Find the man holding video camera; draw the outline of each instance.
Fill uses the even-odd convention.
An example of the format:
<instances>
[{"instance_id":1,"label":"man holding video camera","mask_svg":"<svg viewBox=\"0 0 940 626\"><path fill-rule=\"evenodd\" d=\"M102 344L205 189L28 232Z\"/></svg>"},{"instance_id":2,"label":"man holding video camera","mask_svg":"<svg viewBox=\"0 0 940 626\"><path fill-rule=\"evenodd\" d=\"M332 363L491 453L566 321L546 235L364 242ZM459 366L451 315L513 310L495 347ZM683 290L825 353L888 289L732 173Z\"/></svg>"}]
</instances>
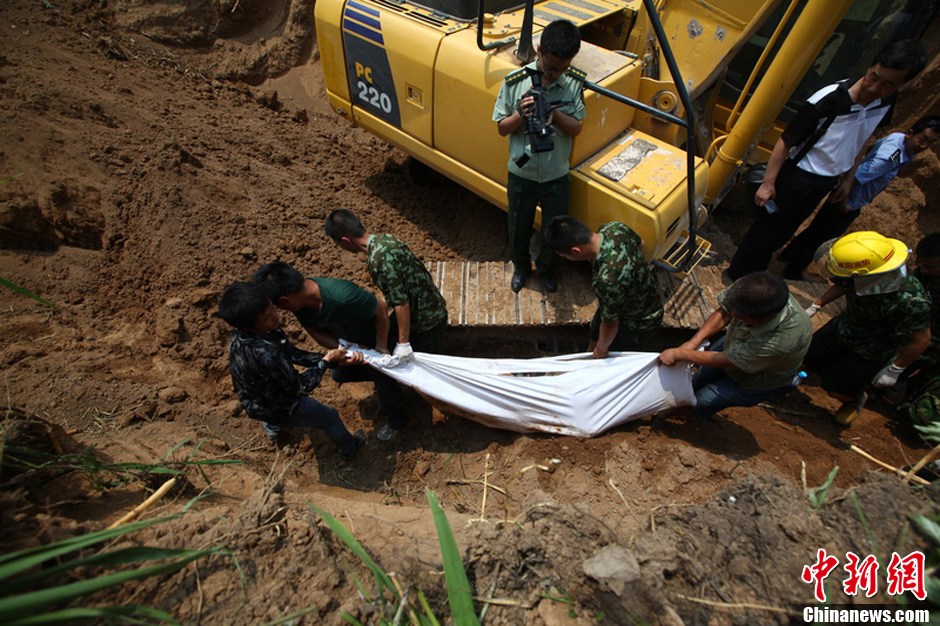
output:
<instances>
[{"instance_id":1,"label":"man holding video camera","mask_svg":"<svg viewBox=\"0 0 940 626\"><path fill-rule=\"evenodd\" d=\"M567 214L568 196L568 175L572 138L580 133L585 113L582 94L585 73L570 66L580 47L580 31L571 21L558 20L549 24L542 32L535 61L507 75L502 83L493 112L501 136L509 136L510 156L507 188L510 255L514 268L511 284L512 291L520 292L532 270L528 247L537 205L542 205L542 231L554 216ZM541 286L546 292L556 292L557 281L553 271L558 258L549 247L543 245L536 260Z\"/></svg>"}]
</instances>

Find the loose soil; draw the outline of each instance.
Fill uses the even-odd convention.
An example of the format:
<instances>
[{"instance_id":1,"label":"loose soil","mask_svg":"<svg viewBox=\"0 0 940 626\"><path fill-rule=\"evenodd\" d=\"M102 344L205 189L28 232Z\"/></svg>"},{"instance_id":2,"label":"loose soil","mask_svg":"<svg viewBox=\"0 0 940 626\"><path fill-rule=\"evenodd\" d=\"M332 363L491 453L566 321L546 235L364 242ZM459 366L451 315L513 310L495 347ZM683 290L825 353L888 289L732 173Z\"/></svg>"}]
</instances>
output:
<instances>
[{"instance_id":1,"label":"loose soil","mask_svg":"<svg viewBox=\"0 0 940 626\"><path fill-rule=\"evenodd\" d=\"M393 442L378 442L373 433L385 422L370 385L324 383L316 397L338 409L350 429L365 429L369 442L352 464L343 462L319 433L295 434L278 450L238 408L227 373L226 328L213 314L219 292L231 281L248 278L261 263L281 257L311 275L342 276L372 289L361 258L338 250L322 233L322 219L336 206L354 210L373 232L394 232L425 260L506 260L503 212L453 184L418 188L409 180L406 156L332 114L324 98L310 0L257 1L7 0L0 25L0 110L6 125L0 154L0 258L0 276L53 302L55 309L4 289L0 337L6 441L68 451L92 450L102 462L176 463L194 459L230 459L242 463L195 470L149 514L176 512L196 493L205 497L182 519L139 534L140 543L195 548L227 544L235 558L214 558L174 575L110 593L103 601L153 604L186 623L257 624L311 607L296 623L341 624L344 611L367 623L377 618L354 582L370 575L312 514L311 503L337 516L404 586L418 585L437 609L446 613L439 550L424 490L437 492L454 528L477 596L504 600L485 609L487 624L762 624L787 623L813 602L812 587L799 581L803 566L814 562L817 549L877 555L884 568L891 553L931 547L908 523L909 514L939 512L935 488L913 489L848 449L854 444L893 466L910 466L928 450L910 425L892 420L890 406L874 402L851 429L838 429L829 416L838 404L810 384L771 406L728 410L710 420L651 416L589 440L501 432L438 412L409 390L410 429ZM96 489L87 470L56 476L34 473L3 476L1 547L10 550L105 527L142 501L159 480ZM858 223L912 243L938 229L938 156L930 151L868 209ZM937 51L932 63L900 96L898 127L936 108ZM731 197L710 225L718 258L729 257L743 221ZM836 465L840 469L825 505L814 509L800 484L821 485ZM505 344L464 332L466 354L498 356ZM545 343L518 340L513 354L541 355ZM292 320L286 327L297 344L316 350ZM852 602L831 584L835 602Z\"/></svg>"}]
</instances>

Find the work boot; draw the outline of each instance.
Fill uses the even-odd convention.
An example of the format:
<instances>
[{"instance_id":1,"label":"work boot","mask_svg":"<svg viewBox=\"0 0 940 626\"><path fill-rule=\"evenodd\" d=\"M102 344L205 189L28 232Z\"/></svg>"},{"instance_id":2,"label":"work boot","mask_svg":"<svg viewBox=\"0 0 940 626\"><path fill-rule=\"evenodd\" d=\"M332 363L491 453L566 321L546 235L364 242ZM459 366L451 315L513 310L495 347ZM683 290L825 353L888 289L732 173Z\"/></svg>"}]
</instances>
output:
<instances>
[{"instance_id":1,"label":"work boot","mask_svg":"<svg viewBox=\"0 0 940 626\"><path fill-rule=\"evenodd\" d=\"M549 271L543 272L539 275L540 284L544 291L548 293L555 293L558 287L557 280L553 272Z\"/></svg>"},{"instance_id":2,"label":"work boot","mask_svg":"<svg viewBox=\"0 0 940 626\"><path fill-rule=\"evenodd\" d=\"M513 273L511 284L511 288L513 292L518 293L522 289L526 282L529 274L529 270L518 270Z\"/></svg>"},{"instance_id":3,"label":"work boot","mask_svg":"<svg viewBox=\"0 0 940 626\"><path fill-rule=\"evenodd\" d=\"M857 418L860 414L868 399L868 393L863 391L857 398L844 402L834 415L834 418L837 424L846 427L850 426Z\"/></svg>"},{"instance_id":4,"label":"work boot","mask_svg":"<svg viewBox=\"0 0 940 626\"><path fill-rule=\"evenodd\" d=\"M387 424L376 433L376 438L381 441L390 441L396 438L401 430L393 428Z\"/></svg>"},{"instance_id":5,"label":"work boot","mask_svg":"<svg viewBox=\"0 0 940 626\"><path fill-rule=\"evenodd\" d=\"M353 449L348 452L341 452L341 456L347 461L351 460L365 443L365 437L362 430L358 430L352 435L355 441Z\"/></svg>"}]
</instances>

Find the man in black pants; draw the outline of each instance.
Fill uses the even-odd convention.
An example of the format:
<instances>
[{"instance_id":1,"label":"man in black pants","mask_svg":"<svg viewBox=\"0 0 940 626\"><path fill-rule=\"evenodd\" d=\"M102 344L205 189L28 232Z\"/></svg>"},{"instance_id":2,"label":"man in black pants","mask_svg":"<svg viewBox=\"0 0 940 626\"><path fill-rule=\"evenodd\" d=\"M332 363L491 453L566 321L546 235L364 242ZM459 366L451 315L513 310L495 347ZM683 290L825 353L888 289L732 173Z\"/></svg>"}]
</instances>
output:
<instances>
[{"instance_id":1,"label":"man in black pants","mask_svg":"<svg viewBox=\"0 0 940 626\"><path fill-rule=\"evenodd\" d=\"M277 308L291 311L307 332L319 344L330 349L339 347L339 339L387 353L387 346L382 343L388 334L389 320L387 305L369 292L346 280L331 278L308 278L286 263L277 260L261 267L255 274L254 283L262 286ZM388 424L378 431L377 438L383 441L391 440L406 425L408 418L404 396L397 382L378 370L365 363L331 370L334 380L339 383L373 381L381 405L389 414Z\"/></svg>"},{"instance_id":2,"label":"man in black pants","mask_svg":"<svg viewBox=\"0 0 940 626\"><path fill-rule=\"evenodd\" d=\"M874 130L889 123L895 94L902 84L919 73L926 63L926 53L922 44L915 40L903 40L887 45L875 58L865 75L852 84L840 83L830 85L816 92L796 115L774 147L761 185L755 195L755 204L764 208L755 219L741 243L728 269L728 276L735 280L750 273L767 269L773 253L782 246L835 186L842 174L852 175ZM802 279L802 267L796 264L785 272L786 279ZM841 188L832 193L831 201L840 201Z\"/></svg>"}]
</instances>

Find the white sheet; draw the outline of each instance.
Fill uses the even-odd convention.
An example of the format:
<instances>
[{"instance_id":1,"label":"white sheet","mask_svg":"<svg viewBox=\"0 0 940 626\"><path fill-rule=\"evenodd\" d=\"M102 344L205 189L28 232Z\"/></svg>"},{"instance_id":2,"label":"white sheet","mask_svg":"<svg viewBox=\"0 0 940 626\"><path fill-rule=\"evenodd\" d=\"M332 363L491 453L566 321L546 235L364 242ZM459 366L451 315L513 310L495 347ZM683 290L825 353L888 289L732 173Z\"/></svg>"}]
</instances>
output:
<instances>
[{"instance_id":1,"label":"white sheet","mask_svg":"<svg viewBox=\"0 0 940 626\"><path fill-rule=\"evenodd\" d=\"M418 353L408 362L391 366L398 359L363 349L367 362L398 381L417 390L446 412L460 415L488 426L519 432L539 431L581 437L593 437L613 427L672 407L696 404L688 365L660 366L655 353L613 353L608 359L596 360L586 353L531 359L481 359Z\"/></svg>"}]
</instances>

